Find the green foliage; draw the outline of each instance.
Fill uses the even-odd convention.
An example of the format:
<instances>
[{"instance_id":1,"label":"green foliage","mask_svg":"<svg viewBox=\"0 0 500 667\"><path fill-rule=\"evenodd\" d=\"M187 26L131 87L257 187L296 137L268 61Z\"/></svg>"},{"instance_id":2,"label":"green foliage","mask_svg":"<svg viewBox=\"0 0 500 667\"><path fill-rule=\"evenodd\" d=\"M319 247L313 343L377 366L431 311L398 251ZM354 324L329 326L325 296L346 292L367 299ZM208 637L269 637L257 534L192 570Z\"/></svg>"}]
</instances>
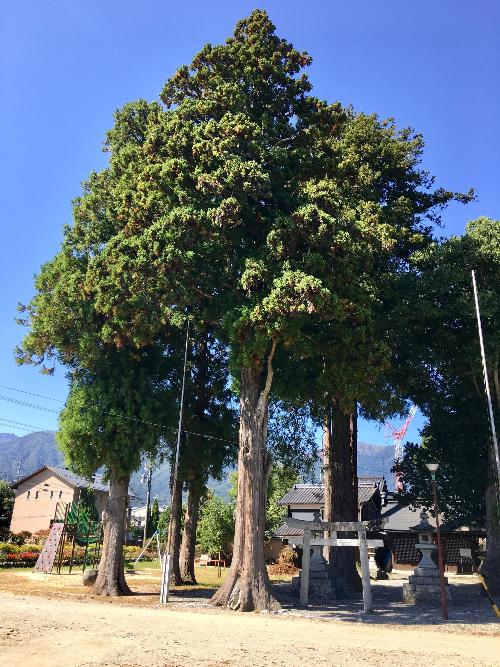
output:
<instances>
[{"instance_id":1,"label":"green foliage","mask_svg":"<svg viewBox=\"0 0 500 667\"><path fill-rule=\"evenodd\" d=\"M167 538L170 519L171 513L171 507L167 506L163 511L160 516L158 521L157 528L159 533L159 537L161 542L165 542Z\"/></svg>"},{"instance_id":2,"label":"green foliage","mask_svg":"<svg viewBox=\"0 0 500 667\"><path fill-rule=\"evenodd\" d=\"M0 480L0 529L8 529L11 520L15 499L15 493L10 483L6 481Z\"/></svg>"},{"instance_id":3,"label":"green foliage","mask_svg":"<svg viewBox=\"0 0 500 667\"><path fill-rule=\"evenodd\" d=\"M158 498L155 498L152 505L150 518L149 523L149 535L152 535L158 528L160 517Z\"/></svg>"},{"instance_id":4,"label":"green foliage","mask_svg":"<svg viewBox=\"0 0 500 667\"><path fill-rule=\"evenodd\" d=\"M403 320L410 323L412 335L398 332L402 339L406 341L405 354L400 360L406 371L405 381L410 394L430 420L423 432L423 448L409 447L403 462L403 469L407 486L405 498L417 503L419 498L429 499L428 475L423 464L432 458L440 462L441 501L447 517L452 521L465 521L484 524L484 496L485 486L493 469L488 463L488 445L491 441L485 396L470 269L476 269L489 376L497 422L500 405L498 370L500 355L500 337L498 326L500 315L500 222L484 217L468 223L464 237L453 237L414 256L415 270L406 280L407 298Z\"/></svg>"},{"instance_id":5,"label":"green foliage","mask_svg":"<svg viewBox=\"0 0 500 667\"><path fill-rule=\"evenodd\" d=\"M56 436L57 441L72 468L88 478L102 465L119 476L128 474L139 467L142 453L146 452L154 456L158 449L162 432L156 425L164 411L162 389L154 383L146 354L142 354L142 363L132 360L124 353L117 353L103 360L100 370L94 373L80 371L73 379L67 401L59 419L59 430Z\"/></svg>"},{"instance_id":6,"label":"green foliage","mask_svg":"<svg viewBox=\"0 0 500 667\"><path fill-rule=\"evenodd\" d=\"M269 477L267 492L266 519L266 526L265 535L266 539L271 539L287 515L287 507L279 504L279 500L289 491L293 488L293 485L299 482L299 477L294 470L283 466L274 466Z\"/></svg>"},{"instance_id":7,"label":"green foliage","mask_svg":"<svg viewBox=\"0 0 500 667\"><path fill-rule=\"evenodd\" d=\"M265 540L270 539L281 524L287 512L286 507L277 503L300 479L297 469L281 464L275 464L272 469L269 477L267 491L266 518ZM229 474L230 487L229 492L229 501L227 502L210 493L206 502L202 506L202 511L205 511L205 504L209 502L209 511L214 514L221 511L221 528L216 530L225 530L226 526L232 525L231 531L234 531L234 514L236 506L238 475L235 471ZM204 529L209 533L213 526L220 525L212 517ZM212 543L218 542L217 531ZM210 541L207 537L206 544ZM228 534L232 533L228 528ZM212 498L214 504L211 506ZM225 509L222 509L223 504Z\"/></svg>"},{"instance_id":8,"label":"green foliage","mask_svg":"<svg viewBox=\"0 0 500 667\"><path fill-rule=\"evenodd\" d=\"M307 360L316 365L317 395L342 390L349 400L363 398L374 403L390 360L390 347L383 333L383 309L392 275L403 268L411 253L430 242L428 224L438 219L440 210L450 199L468 200L471 195L456 195L442 189L432 190L432 178L420 168L423 140L409 129L398 129L394 123L325 102L310 95L311 85L304 71L312 59L278 36L266 13L258 10L238 23L233 36L220 46L205 45L189 66L182 66L166 83L161 96L165 107L140 101L125 105L115 116L115 127L108 133L109 167L89 179L82 197L75 202L75 227L67 233L64 249L77 286L98 315L93 332L107 345L141 347L184 321L188 307L198 323L212 323L216 338L230 345L230 362L236 378L241 367L261 364L275 339L279 341L283 365Z\"/></svg>"},{"instance_id":9,"label":"green foliage","mask_svg":"<svg viewBox=\"0 0 500 667\"><path fill-rule=\"evenodd\" d=\"M209 492L200 509L200 519L198 524L197 539L202 552L212 554L220 551L227 554L231 552L234 535L234 503L225 501Z\"/></svg>"}]
</instances>

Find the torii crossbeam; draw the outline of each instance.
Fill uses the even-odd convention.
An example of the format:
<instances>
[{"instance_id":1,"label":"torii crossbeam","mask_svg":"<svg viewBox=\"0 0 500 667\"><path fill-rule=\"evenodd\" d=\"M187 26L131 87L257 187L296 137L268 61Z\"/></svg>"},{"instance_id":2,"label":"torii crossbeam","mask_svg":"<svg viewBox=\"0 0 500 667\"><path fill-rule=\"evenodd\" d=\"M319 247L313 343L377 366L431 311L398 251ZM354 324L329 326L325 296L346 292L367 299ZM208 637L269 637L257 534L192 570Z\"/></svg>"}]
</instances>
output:
<instances>
[{"instance_id":1,"label":"torii crossbeam","mask_svg":"<svg viewBox=\"0 0 500 667\"><path fill-rule=\"evenodd\" d=\"M360 551L363 592L364 612L369 612L373 610L372 594L370 581L368 547L366 534L367 524L362 522L335 522L323 521L316 517L311 521L296 519L287 516L285 523L290 527L303 529L304 533L303 544L302 567L300 586L300 603L305 606L308 604L309 590L310 546L358 546ZM337 532L357 532L358 539L337 539ZM311 532L330 533L330 538L311 538Z\"/></svg>"}]
</instances>

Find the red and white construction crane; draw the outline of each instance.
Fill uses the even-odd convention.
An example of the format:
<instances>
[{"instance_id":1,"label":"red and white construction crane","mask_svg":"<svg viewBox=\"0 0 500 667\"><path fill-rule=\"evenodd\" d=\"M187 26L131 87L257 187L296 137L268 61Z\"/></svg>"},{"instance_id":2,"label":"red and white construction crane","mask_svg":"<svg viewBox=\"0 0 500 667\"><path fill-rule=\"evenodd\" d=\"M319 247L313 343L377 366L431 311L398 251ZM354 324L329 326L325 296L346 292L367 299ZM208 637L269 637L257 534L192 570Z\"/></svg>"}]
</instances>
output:
<instances>
[{"instance_id":1,"label":"red and white construction crane","mask_svg":"<svg viewBox=\"0 0 500 667\"><path fill-rule=\"evenodd\" d=\"M385 424L388 431L393 440L395 449L394 454L396 490L400 491L403 489L403 485L399 465L404 453L404 450L402 442L407 430L417 411L417 406L412 405L406 418L402 426L398 429L388 422Z\"/></svg>"}]
</instances>

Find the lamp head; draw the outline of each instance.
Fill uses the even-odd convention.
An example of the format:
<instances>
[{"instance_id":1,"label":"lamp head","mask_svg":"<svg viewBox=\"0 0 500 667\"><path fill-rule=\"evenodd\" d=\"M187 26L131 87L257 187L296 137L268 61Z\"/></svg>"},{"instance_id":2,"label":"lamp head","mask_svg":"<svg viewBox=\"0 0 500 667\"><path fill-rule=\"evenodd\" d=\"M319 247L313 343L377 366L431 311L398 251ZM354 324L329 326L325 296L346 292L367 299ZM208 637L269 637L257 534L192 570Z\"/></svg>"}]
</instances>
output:
<instances>
[{"instance_id":1,"label":"lamp head","mask_svg":"<svg viewBox=\"0 0 500 667\"><path fill-rule=\"evenodd\" d=\"M439 467L439 464L437 463L427 463L426 466L429 471L430 471L432 479L434 480L436 475L436 472Z\"/></svg>"}]
</instances>

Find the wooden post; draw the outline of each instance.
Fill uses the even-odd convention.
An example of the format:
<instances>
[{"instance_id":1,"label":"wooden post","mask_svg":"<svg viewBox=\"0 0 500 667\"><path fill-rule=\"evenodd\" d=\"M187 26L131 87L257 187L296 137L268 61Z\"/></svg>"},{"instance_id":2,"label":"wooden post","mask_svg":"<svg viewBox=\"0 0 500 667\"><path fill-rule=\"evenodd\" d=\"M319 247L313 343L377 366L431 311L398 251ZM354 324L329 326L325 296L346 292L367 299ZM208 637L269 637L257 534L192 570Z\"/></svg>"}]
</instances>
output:
<instances>
[{"instance_id":1,"label":"wooden post","mask_svg":"<svg viewBox=\"0 0 500 667\"><path fill-rule=\"evenodd\" d=\"M301 579L300 592L300 604L306 607L308 603L309 583L310 557L310 543L311 531L305 527L304 531L303 546Z\"/></svg>"},{"instance_id":2,"label":"wooden post","mask_svg":"<svg viewBox=\"0 0 500 667\"><path fill-rule=\"evenodd\" d=\"M366 534L365 530L359 530L358 532L360 556L362 575L363 596L364 604L364 613L369 612L373 610L372 596L370 579L368 551Z\"/></svg>"}]
</instances>

